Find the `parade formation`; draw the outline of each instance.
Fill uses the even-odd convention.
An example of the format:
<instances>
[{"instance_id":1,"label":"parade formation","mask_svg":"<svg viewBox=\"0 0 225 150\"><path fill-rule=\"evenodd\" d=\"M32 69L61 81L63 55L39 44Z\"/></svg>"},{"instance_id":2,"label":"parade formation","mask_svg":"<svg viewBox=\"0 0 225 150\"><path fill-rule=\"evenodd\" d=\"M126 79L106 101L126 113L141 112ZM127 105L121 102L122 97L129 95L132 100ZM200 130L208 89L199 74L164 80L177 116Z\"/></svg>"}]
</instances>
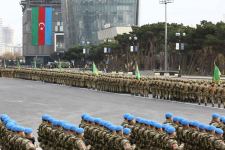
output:
<instances>
[{"instance_id":1,"label":"parade formation","mask_svg":"<svg viewBox=\"0 0 225 150\"><path fill-rule=\"evenodd\" d=\"M85 114L82 115L80 124L76 125L67 121L57 119L47 114L41 117L42 121L37 130L37 142L32 134L33 130L30 128L25 128L21 126L15 121L5 114L1 114L0 131L0 150L33 150L39 148L46 150L225 150L225 133L225 118L216 113L212 114L212 119L208 125L197 121L191 121L179 116L175 116L171 113L165 114L165 122L161 123L132 115L128 113L123 116L124 121L120 125L116 125L111 122ZM146 76L138 79L134 76L111 74L94 74L90 72L67 72L38 69L0 69L0 77L16 78L64 85L82 88L86 88L116 93L124 93L136 96L148 97L152 95L153 98L176 101L193 103L206 105L211 104L212 106L225 107L225 83L217 83L207 80L192 80L172 78L165 78Z\"/></svg>"},{"instance_id":2,"label":"parade formation","mask_svg":"<svg viewBox=\"0 0 225 150\"><path fill-rule=\"evenodd\" d=\"M216 105L225 108L225 85L221 80L220 84L212 82L211 80L191 80L185 79L167 78L147 76L137 80L134 76L129 76L114 74L102 74L96 75L90 72L69 72L53 71L37 69L0 69L0 76L2 77L17 78L29 80L40 81L51 83L60 84L82 88L97 89L95 90L104 91L118 93L123 93L130 94L138 96L149 97L152 93L153 98L169 100L183 102L196 103L200 105L203 104L206 106L209 104L214 107Z\"/></svg>"},{"instance_id":3,"label":"parade formation","mask_svg":"<svg viewBox=\"0 0 225 150\"><path fill-rule=\"evenodd\" d=\"M162 124L155 121L145 119L140 117L136 117L126 112L123 117L124 121L119 126L100 118L96 118L88 114L83 114L81 117L81 122L79 126L63 120L59 120L51 116L46 114L42 116L42 122L38 129L38 140L40 147L44 150L123 150L225 150L225 145L224 141L225 139L224 133L225 129L225 118L216 113L212 114L212 118L209 124L204 124L197 121L191 121L181 117L175 116L171 113L165 113L165 120ZM0 117L1 120L0 125L0 148L3 150L35 150L38 146L32 134L32 128L25 128L21 126L15 121L11 119L8 115L2 114Z\"/></svg>"},{"instance_id":4,"label":"parade formation","mask_svg":"<svg viewBox=\"0 0 225 150\"><path fill-rule=\"evenodd\" d=\"M0 24L0 150L225 150L225 15L221 18L224 11L225 1L220 0L199 2L192 0L176 2L176 0L145 1L141 0L17 0L11 1L2 1ZM166 9L161 9L155 4L162 5ZM173 7L167 7L175 3Z\"/></svg>"}]
</instances>

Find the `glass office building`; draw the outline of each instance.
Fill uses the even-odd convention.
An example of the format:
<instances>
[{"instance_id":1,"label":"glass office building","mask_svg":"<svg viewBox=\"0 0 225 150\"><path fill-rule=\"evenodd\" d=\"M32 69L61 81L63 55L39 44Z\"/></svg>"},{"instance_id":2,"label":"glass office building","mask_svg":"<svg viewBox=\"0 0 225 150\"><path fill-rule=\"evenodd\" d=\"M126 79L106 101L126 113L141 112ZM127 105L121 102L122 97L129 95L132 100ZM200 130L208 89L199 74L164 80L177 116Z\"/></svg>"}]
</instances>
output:
<instances>
[{"instance_id":1,"label":"glass office building","mask_svg":"<svg viewBox=\"0 0 225 150\"><path fill-rule=\"evenodd\" d=\"M101 30L107 27L126 26L138 25L139 0L63 0L62 2L63 10L62 10L64 17L64 27L66 48L74 47L72 46L79 44L83 41L88 41L94 44L98 43L97 31Z\"/></svg>"}]
</instances>

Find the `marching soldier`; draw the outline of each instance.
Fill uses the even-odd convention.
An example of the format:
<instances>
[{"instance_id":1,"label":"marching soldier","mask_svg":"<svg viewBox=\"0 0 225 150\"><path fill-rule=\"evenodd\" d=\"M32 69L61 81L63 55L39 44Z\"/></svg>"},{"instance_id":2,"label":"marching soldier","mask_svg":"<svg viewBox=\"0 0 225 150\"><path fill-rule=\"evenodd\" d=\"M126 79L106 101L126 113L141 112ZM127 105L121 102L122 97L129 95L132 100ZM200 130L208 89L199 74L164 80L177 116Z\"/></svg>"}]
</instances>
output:
<instances>
[{"instance_id":1,"label":"marching soldier","mask_svg":"<svg viewBox=\"0 0 225 150\"><path fill-rule=\"evenodd\" d=\"M220 126L220 122L219 118L220 120L220 115L216 113L215 112L212 116L212 121L211 119L210 125L212 125L216 127L219 127Z\"/></svg>"},{"instance_id":2,"label":"marching soldier","mask_svg":"<svg viewBox=\"0 0 225 150\"><path fill-rule=\"evenodd\" d=\"M30 128L25 128L24 133L25 131L25 137L29 140L35 145L35 139L33 135L32 134L33 130Z\"/></svg>"},{"instance_id":3,"label":"marching soldier","mask_svg":"<svg viewBox=\"0 0 225 150\"><path fill-rule=\"evenodd\" d=\"M172 124L173 123L172 116L173 118L173 114L171 113L166 113L165 115L166 121L163 122L163 124Z\"/></svg>"},{"instance_id":4,"label":"marching soldier","mask_svg":"<svg viewBox=\"0 0 225 150\"><path fill-rule=\"evenodd\" d=\"M175 130L176 131L174 127L170 126L169 126L165 129L168 135L169 136L165 139L166 141L166 149L164 150L183 150L183 145L178 145L178 142L176 140L176 134Z\"/></svg>"}]
</instances>

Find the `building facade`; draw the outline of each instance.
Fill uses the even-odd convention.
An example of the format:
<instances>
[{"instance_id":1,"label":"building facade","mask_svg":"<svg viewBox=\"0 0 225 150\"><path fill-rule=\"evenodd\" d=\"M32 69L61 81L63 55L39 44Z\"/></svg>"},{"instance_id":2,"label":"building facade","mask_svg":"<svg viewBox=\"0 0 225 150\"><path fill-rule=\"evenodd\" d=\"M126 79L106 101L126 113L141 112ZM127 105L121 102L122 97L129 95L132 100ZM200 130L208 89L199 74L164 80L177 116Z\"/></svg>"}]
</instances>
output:
<instances>
[{"instance_id":1,"label":"building facade","mask_svg":"<svg viewBox=\"0 0 225 150\"><path fill-rule=\"evenodd\" d=\"M30 65L34 59L38 59L38 61L42 64L47 64L50 60L51 62L51 57L50 57L53 53L57 51L56 47L57 43L57 39L54 38L58 37L54 35L58 34L62 34L63 36L63 23L61 7L61 0L21 0L21 4L23 13L23 44L22 42L23 48L23 55L25 58L26 64ZM32 8L34 7L51 7L52 9L52 33L51 40L53 41L51 45L40 45L42 46L34 45L32 43ZM64 49L64 42L60 42L62 43L62 48L60 49Z\"/></svg>"},{"instance_id":2,"label":"building facade","mask_svg":"<svg viewBox=\"0 0 225 150\"><path fill-rule=\"evenodd\" d=\"M2 27L2 42L7 45L13 45L14 44L13 40L14 36L14 30L9 27Z\"/></svg>"},{"instance_id":3,"label":"building facade","mask_svg":"<svg viewBox=\"0 0 225 150\"><path fill-rule=\"evenodd\" d=\"M83 41L88 41L92 43L90 44L95 44L99 42L97 32L105 28L121 26L125 27L127 26L138 25L139 5L139 0L62 0L62 10L64 18L65 38L66 49L70 48L76 45L81 43Z\"/></svg>"},{"instance_id":4,"label":"building facade","mask_svg":"<svg viewBox=\"0 0 225 150\"><path fill-rule=\"evenodd\" d=\"M97 32L98 34L98 39L100 42L104 42L104 41L109 39L114 40L114 37L118 36L116 35L129 34L131 31L132 33L132 27L112 27L108 28L101 30Z\"/></svg>"},{"instance_id":5,"label":"building facade","mask_svg":"<svg viewBox=\"0 0 225 150\"><path fill-rule=\"evenodd\" d=\"M15 47L19 48L17 44L17 46L14 45L14 30L12 28L5 26L3 26L3 21L0 17L0 56L4 56L7 53L15 54L14 49Z\"/></svg>"}]
</instances>

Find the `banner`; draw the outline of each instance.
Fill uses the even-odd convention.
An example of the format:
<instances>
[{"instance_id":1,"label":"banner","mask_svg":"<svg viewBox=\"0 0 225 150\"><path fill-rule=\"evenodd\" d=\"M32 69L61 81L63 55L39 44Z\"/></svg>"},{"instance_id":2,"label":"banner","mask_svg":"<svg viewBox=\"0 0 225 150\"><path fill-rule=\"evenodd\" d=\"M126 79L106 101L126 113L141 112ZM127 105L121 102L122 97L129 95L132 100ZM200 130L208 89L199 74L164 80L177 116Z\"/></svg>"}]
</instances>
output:
<instances>
[{"instance_id":1,"label":"banner","mask_svg":"<svg viewBox=\"0 0 225 150\"><path fill-rule=\"evenodd\" d=\"M33 7L32 10L32 45L36 46L47 45L52 45L52 8L50 7Z\"/></svg>"}]
</instances>

